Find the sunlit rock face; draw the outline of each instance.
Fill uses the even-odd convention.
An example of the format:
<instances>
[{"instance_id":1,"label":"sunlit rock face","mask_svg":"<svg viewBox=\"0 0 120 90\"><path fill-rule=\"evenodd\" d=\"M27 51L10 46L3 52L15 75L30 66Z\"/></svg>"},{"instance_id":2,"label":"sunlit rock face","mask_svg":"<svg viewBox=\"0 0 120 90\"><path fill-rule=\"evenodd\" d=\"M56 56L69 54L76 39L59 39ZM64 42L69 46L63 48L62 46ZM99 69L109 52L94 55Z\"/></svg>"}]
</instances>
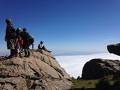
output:
<instances>
[{"instance_id":1,"label":"sunlit rock face","mask_svg":"<svg viewBox=\"0 0 120 90\"><path fill-rule=\"evenodd\" d=\"M23 58L17 57L11 58L9 59L5 57L1 57L0 60L0 90L65 90L70 88L71 86L70 78L68 74L66 72L59 64L56 60L50 53L43 51L42 52L42 53L38 51L31 51L31 53L30 57L21 57Z\"/></svg>"}]
</instances>

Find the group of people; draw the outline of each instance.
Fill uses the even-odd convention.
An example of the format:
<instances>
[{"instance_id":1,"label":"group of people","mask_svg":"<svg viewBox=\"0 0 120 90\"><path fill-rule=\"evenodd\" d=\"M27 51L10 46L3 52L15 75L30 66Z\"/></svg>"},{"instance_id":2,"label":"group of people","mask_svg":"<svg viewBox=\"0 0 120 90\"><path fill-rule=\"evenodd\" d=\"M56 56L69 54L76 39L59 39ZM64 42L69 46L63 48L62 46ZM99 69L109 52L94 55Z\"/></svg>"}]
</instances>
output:
<instances>
[{"instance_id":1,"label":"group of people","mask_svg":"<svg viewBox=\"0 0 120 90\"><path fill-rule=\"evenodd\" d=\"M25 54L25 56L29 56L26 54L28 54L28 50L30 45L33 45L34 41L34 38L28 33L26 28L20 29L22 28L18 28L16 29L13 27L11 19L6 19L5 23L6 21L6 31L5 40L7 43L7 49L10 49L10 56L8 57L14 57L18 56L20 51L23 50L24 50Z\"/></svg>"},{"instance_id":2,"label":"group of people","mask_svg":"<svg viewBox=\"0 0 120 90\"><path fill-rule=\"evenodd\" d=\"M5 20L6 24L6 31L5 40L7 43L7 49L10 49L10 53L9 57L11 58L14 57L18 57L16 56L20 55L20 53L24 51L25 56L30 56L29 48L31 44L33 49L34 47L34 43L33 45L34 41L34 38L28 33L26 28L19 28L15 29L12 23L11 19L7 19ZM40 44L38 46L38 50L41 51L43 50L49 52L49 53L52 51L47 50L44 45L42 40L41 42L40 40Z\"/></svg>"}]
</instances>

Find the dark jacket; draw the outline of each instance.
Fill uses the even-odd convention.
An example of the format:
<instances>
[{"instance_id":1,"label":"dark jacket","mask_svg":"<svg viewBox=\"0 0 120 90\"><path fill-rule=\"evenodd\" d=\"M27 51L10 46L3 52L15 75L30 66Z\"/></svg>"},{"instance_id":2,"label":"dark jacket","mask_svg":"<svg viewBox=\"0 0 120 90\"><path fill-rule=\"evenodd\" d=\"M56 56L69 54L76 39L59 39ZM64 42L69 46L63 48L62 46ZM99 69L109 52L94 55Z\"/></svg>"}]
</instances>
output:
<instances>
[{"instance_id":1,"label":"dark jacket","mask_svg":"<svg viewBox=\"0 0 120 90\"><path fill-rule=\"evenodd\" d=\"M23 40L23 47L25 48L29 48L30 45L34 43L34 39L28 32L24 31L22 33L21 31L21 36Z\"/></svg>"},{"instance_id":2,"label":"dark jacket","mask_svg":"<svg viewBox=\"0 0 120 90\"><path fill-rule=\"evenodd\" d=\"M16 37L16 32L13 26L11 25L7 25L5 38L6 41L11 39L15 39Z\"/></svg>"},{"instance_id":3,"label":"dark jacket","mask_svg":"<svg viewBox=\"0 0 120 90\"><path fill-rule=\"evenodd\" d=\"M10 49L15 49L16 41L16 32L13 26L10 24L11 25L7 25L6 31L5 40L7 43L7 48Z\"/></svg>"}]
</instances>

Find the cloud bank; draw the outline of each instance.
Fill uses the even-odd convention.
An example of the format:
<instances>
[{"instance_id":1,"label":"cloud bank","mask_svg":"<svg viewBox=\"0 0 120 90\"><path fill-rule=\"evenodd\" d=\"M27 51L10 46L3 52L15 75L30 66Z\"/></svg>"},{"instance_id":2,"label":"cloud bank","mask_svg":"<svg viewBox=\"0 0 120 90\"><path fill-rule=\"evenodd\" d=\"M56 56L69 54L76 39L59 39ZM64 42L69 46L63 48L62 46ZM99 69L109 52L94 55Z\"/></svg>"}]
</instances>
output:
<instances>
[{"instance_id":1,"label":"cloud bank","mask_svg":"<svg viewBox=\"0 0 120 90\"><path fill-rule=\"evenodd\" d=\"M66 56L56 56L56 58L61 65L67 72L68 73L69 73L71 77L75 77L76 79L77 76L81 76L83 67L85 63L92 59L96 58L109 59L116 60L120 60L120 56L114 55L115 54L104 53L100 53L102 54L98 54L84 55L80 55Z\"/></svg>"}]
</instances>

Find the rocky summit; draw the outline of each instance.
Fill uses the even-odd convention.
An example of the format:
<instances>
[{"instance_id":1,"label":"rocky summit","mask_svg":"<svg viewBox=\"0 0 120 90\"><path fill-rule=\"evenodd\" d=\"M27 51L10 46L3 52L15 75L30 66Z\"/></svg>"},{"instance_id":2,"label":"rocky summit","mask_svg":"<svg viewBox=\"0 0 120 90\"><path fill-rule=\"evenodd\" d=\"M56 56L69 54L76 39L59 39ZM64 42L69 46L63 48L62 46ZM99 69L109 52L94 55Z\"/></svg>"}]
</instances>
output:
<instances>
[{"instance_id":1,"label":"rocky summit","mask_svg":"<svg viewBox=\"0 0 120 90\"><path fill-rule=\"evenodd\" d=\"M27 57L21 57L23 58L18 57L10 58L11 59L4 57L0 57L0 90L66 90L70 88L72 83L71 83L69 75L65 72L65 71L59 64L56 60L50 53L43 51L42 53L36 50L37 51L31 51L31 56L26 58Z\"/></svg>"},{"instance_id":2,"label":"rocky summit","mask_svg":"<svg viewBox=\"0 0 120 90\"><path fill-rule=\"evenodd\" d=\"M110 75L116 77L114 78L120 77L120 61L118 60L114 60L100 59L93 59L91 60L84 65L82 73L82 78L85 79L97 79Z\"/></svg>"}]
</instances>

